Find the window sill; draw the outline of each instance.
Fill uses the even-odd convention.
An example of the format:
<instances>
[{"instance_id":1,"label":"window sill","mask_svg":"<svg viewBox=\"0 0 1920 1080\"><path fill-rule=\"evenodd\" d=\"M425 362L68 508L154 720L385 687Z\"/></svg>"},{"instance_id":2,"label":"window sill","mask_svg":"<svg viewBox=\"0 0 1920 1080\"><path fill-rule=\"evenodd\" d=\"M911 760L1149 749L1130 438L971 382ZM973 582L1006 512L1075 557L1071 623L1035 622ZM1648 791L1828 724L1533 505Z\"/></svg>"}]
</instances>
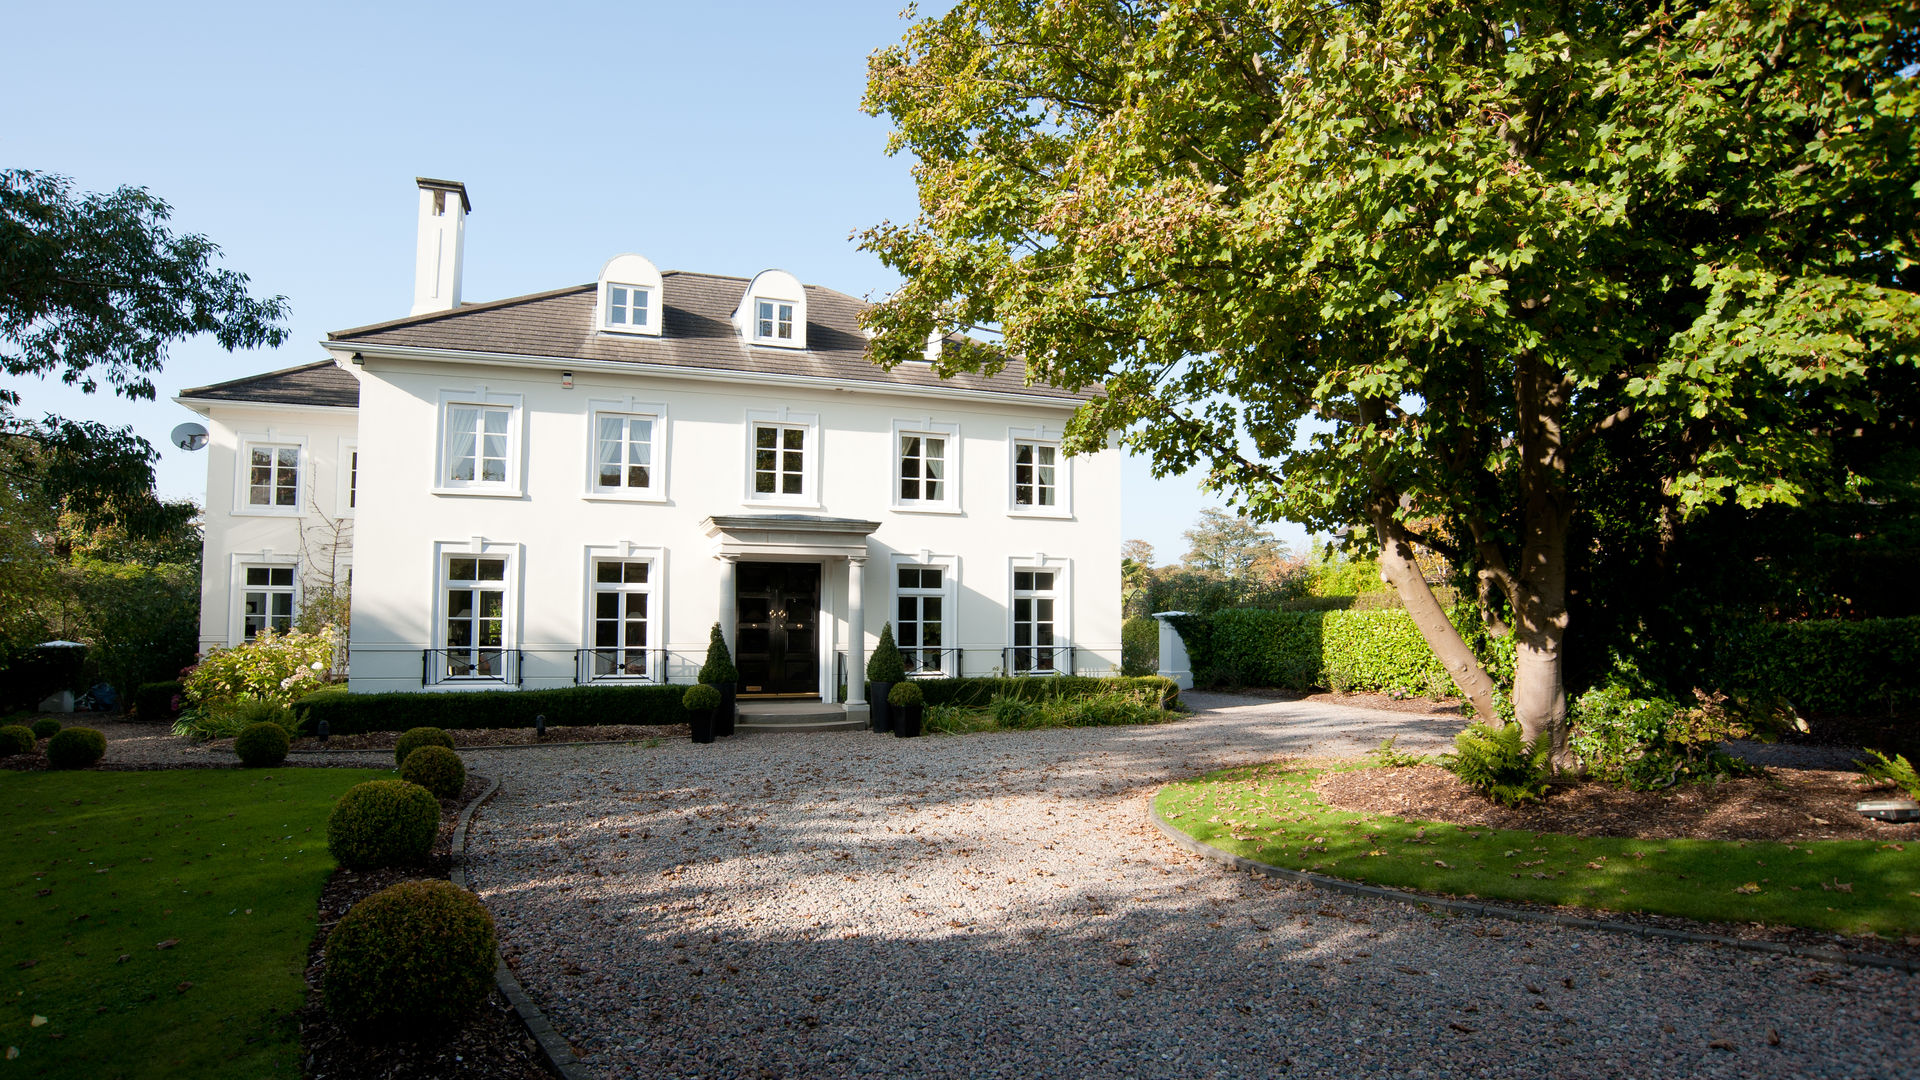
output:
<instances>
[{"instance_id":1,"label":"window sill","mask_svg":"<svg viewBox=\"0 0 1920 1080\"><path fill-rule=\"evenodd\" d=\"M1022 510L1018 509L1010 509L1007 513L1010 518L1030 518L1060 520L1071 520L1074 516L1071 511L1056 508L1043 510L1037 509Z\"/></svg>"},{"instance_id":2,"label":"window sill","mask_svg":"<svg viewBox=\"0 0 1920 1080\"><path fill-rule=\"evenodd\" d=\"M663 493L644 492L636 493L624 493L612 491L592 491L581 496L584 501L595 502L638 503L652 503L663 504L669 501Z\"/></svg>"},{"instance_id":3,"label":"window sill","mask_svg":"<svg viewBox=\"0 0 1920 1080\"><path fill-rule=\"evenodd\" d=\"M777 499L772 498L756 499L750 498L743 501L742 506L746 508L755 508L774 507L794 509L821 509L822 505L818 500L799 498Z\"/></svg>"},{"instance_id":4,"label":"window sill","mask_svg":"<svg viewBox=\"0 0 1920 1080\"><path fill-rule=\"evenodd\" d=\"M431 494L443 496L503 498L519 499L524 497L524 489L503 486L493 487L455 487L437 486L430 489Z\"/></svg>"},{"instance_id":5,"label":"window sill","mask_svg":"<svg viewBox=\"0 0 1920 1080\"><path fill-rule=\"evenodd\" d=\"M919 504L909 503L896 503L891 508L892 512L914 514L949 515L960 515L964 512L959 506L945 503Z\"/></svg>"},{"instance_id":6,"label":"window sill","mask_svg":"<svg viewBox=\"0 0 1920 1080\"><path fill-rule=\"evenodd\" d=\"M297 518L301 516L300 510L296 507L277 508L273 507L259 507L248 505L230 511L230 516Z\"/></svg>"}]
</instances>

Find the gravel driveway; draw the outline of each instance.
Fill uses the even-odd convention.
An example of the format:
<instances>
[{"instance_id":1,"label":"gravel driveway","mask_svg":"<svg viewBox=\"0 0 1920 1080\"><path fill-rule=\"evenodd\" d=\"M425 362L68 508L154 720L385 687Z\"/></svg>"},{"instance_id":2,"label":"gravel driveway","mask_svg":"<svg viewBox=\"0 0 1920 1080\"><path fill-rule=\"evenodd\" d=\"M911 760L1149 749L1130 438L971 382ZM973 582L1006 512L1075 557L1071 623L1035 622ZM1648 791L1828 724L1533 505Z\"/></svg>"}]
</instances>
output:
<instances>
[{"instance_id":1,"label":"gravel driveway","mask_svg":"<svg viewBox=\"0 0 1920 1080\"><path fill-rule=\"evenodd\" d=\"M470 870L520 978L597 1076L1230 1077L1244 1076L1913 1077L1920 1067L1920 985L1912 976L1473 917L1436 918L1397 904L1344 898L1226 872L1168 845L1147 822L1147 797L1159 783L1206 769L1297 753L1358 752L1395 733L1410 750L1440 745L1460 721L1203 695L1201 717L1164 727L1084 729L904 740L861 733L744 736L718 743L469 754L473 769L505 780L474 826Z\"/></svg>"}]
</instances>

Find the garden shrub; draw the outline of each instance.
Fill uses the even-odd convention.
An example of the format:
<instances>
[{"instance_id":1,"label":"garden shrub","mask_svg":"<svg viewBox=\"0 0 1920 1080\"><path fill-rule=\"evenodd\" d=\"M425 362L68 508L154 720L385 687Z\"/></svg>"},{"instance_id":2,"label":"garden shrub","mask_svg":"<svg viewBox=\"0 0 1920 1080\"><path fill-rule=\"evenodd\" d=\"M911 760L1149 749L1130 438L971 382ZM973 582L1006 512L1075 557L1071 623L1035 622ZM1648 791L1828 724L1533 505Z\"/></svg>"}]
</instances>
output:
<instances>
[{"instance_id":1,"label":"garden shrub","mask_svg":"<svg viewBox=\"0 0 1920 1080\"><path fill-rule=\"evenodd\" d=\"M493 919L476 897L444 880L420 880L393 885L360 901L343 916L326 940L323 991L327 1013L351 1033L363 1039L376 1040L401 1036L437 1038L456 1030L481 1010L494 984L496 934Z\"/></svg>"},{"instance_id":2,"label":"garden shrub","mask_svg":"<svg viewBox=\"0 0 1920 1080\"><path fill-rule=\"evenodd\" d=\"M924 704L924 695L918 683L909 680L896 683L888 693L888 705L899 708L909 708Z\"/></svg>"},{"instance_id":3,"label":"garden shrub","mask_svg":"<svg viewBox=\"0 0 1920 1080\"><path fill-rule=\"evenodd\" d=\"M687 688L682 695L682 707L689 712L702 712L719 708L722 703L722 697L718 689L709 684L699 683Z\"/></svg>"},{"instance_id":4,"label":"garden shrub","mask_svg":"<svg viewBox=\"0 0 1920 1080\"><path fill-rule=\"evenodd\" d=\"M203 708L250 697L285 704L324 684L333 661L337 638L330 627L316 633L262 631L255 640L229 648L214 648L184 678L184 696L192 707Z\"/></svg>"},{"instance_id":5,"label":"garden shrub","mask_svg":"<svg viewBox=\"0 0 1920 1080\"><path fill-rule=\"evenodd\" d=\"M284 763L290 748L290 737L287 731L278 724L270 721L264 721L249 725L235 738L234 751L243 765L249 767L271 767Z\"/></svg>"},{"instance_id":6,"label":"garden shrub","mask_svg":"<svg viewBox=\"0 0 1920 1080\"><path fill-rule=\"evenodd\" d=\"M80 727L68 727L60 730L49 739L46 750L50 765L56 769L80 769L89 767L101 760L105 753L107 744L104 735L95 729Z\"/></svg>"},{"instance_id":7,"label":"garden shrub","mask_svg":"<svg viewBox=\"0 0 1920 1080\"><path fill-rule=\"evenodd\" d=\"M8 756L31 753L36 749L37 741L31 729L21 725L7 725L0 728L0 756Z\"/></svg>"},{"instance_id":8,"label":"garden shrub","mask_svg":"<svg viewBox=\"0 0 1920 1080\"><path fill-rule=\"evenodd\" d=\"M140 720L156 722L173 719L184 702L184 684L178 680L141 683L132 697L133 714Z\"/></svg>"},{"instance_id":9,"label":"garden shrub","mask_svg":"<svg viewBox=\"0 0 1920 1080\"><path fill-rule=\"evenodd\" d=\"M1637 696L1629 686L1615 682L1590 690L1575 702L1572 709L1573 749L1583 766L1598 779L1636 791L1661 790L1683 780L1712 780L1756 771L1750 765L1719 750L1716 734L1720 727L1707 709L1686 709L1665 698Z\"/></svg>"},{"instance_id":10,"label":"garden shrub","mask_svg":"<svg viewBox=\"0 0 1920 1080\"><path fill-rule=\"evenodd\" d=\"M1404 608L1353 608L1346 609L1283 611L1240 609L1221 611L1208 616L1176 616L1172 621L1188 649L1197 685L1265 686L1302 690L1324 687L1338 691L1379 692L1399 696L1436 696L1453 692L1451 679ZM1488 635L1470 607L1455 607L1450 618L1485 665L1497 685L1511 685L1513 642Z\"/></svg>"},{"instance_id":11,"label":"garden shrub","mask_svg":"<svg viewBox=\"0 0 1920 1080\"><path fill-rule=\"evenodd\" d=\"M444 729L432 726L421 726L408 729L401 734L396 741L394 753L396 766L402 766L415 750L428 746L436 746L450 750L455 750L455 742Z\"/></svg>"},{"instance_id":12,"label":"garden shrub","mask_svg":"<svg viewBox=\"0 0 1920 1080\"><path fill-rule=\"evenodd\" d=\"M399 768L402 780L424 787L438 799L447 800L457 799L464 789L467 776L462 760L454 750L441 745L425 745L411 751Z\"/></svg>"},{"instance_id":13,"label":"garden shrub","mask_svg":"<svg viewBox=\"0 0 1920 1080\"><path fill-rule=\"evenodd\" d=\"M440 822L440 804L427 789L404 780L375 780L353 786L340 798L328 817L327 834L329 849L339 864L352 870L423 863L431 850Z\"/></svg>"},{"instance_id":14,"label":"garden shrub","mask_svg":"<svg viewBox=\"0 0 1920 1080\"><path fill-rule=\"evenodd\" d=\"M738 671L730 655L721 626L717 621L711 626L709 647L705 660L697 676L699 682L717 687L733 686L739 682Z\"/></svg>"},{"instance_id":15,"label":"garden shrub","mask_svg":"<svg viewBox=\"0 0 1920 1080\"><path fill-rule=\"evenodd\" d=\"M1158 620L1148 616L1137 616L1124 620L1122 632L1122 674L1129 677L1152 676L1158 669L1159 630Z\"/></svg>"},{"instance_id":16,"label":"garden shrub","mask_svg":"<svg viewBox=\"0 0 1920 1080\"><path fill-rule=\"evenodd\" d=\"M875 648L868 660L866 668L867 680L873 683L896 684L906 680L905 661L898 649L891 628L891 622L886 622L883 626Z\"/></svg>"},{"instance_id":17,"label":"garden shrub","mask_svg":"<svg viewBox=\"0 0 1920 1080\"><path fill-rule=\"evenodd\" d=\"M1920 774L1904 755L1890 756L1870 748L1865 751L1873 760L1855 763L1861 768L1863 782L1890 783L1904 790L1909 798L1920 800Z\"/></svg>"},{"instance_id":18,"label":"garden shrub","mask_svg":"<svg viewBox=\"0 0 1920 1080\"><path fill-rule=\"evenodd\" d=\"M987 707L997 697L1028 701L1115 694L1131 696L1137 693L1150 693L1158 704L1167 708L1177 708L1179 691L1173 680L1155 676L1133 677L1044 676L936 678L916 680L926 705L953 705L972 708Z\"/></svg>"},{"instance_id":19,"label":"garden shrub","mask_svg":"<svg viewBox=\"0 0 1920 1080\"><path fill-rule=\"evenodd\" d=\"M294 709L310 727L325 719L332 735L344 735L378 731L401 731L418 726L433 726L449 730L531 728L536 715L545 715L550 726L640 725L677 725L687 722L681 703L684 685L650 685L642 686L569 687L549 690L467 692L454 694L423 692L400 692L371 694L315 693L296 701Z\"/></svg>"},{"instance_id":20,"label":"garden shrub","mask_svg":"<svg viewBox=\"0 0 1920 1080\"><path fill-rule=\"evenodd\" d=\"M274 723L290 734L299 730L299 723L294 712L282 703L256 698L242 698L186 711L173 725L173 733L178 736L201 739L236 737L247 728L260 723Z\"/></svg>"},{"instance_id":21,"label":"garden shrub","mask_svg":"<svg viewBox=\"0 0 1920 1080\"><path fill-rule=\"evenodd\" d=\"M1510 722L1498 729L1479 723L1470 724L1456 736L1454 753L1441 756L1439 764L1474 789L1498 804L1509 807L1540 799L1546 793L1550 771L1551 743L1543 737L1535 746L1526 743L1520 724Z\"/></svg>"},{"instance_id":22,"label":"garden shrub","mask_svg":"<svg viewBox=\"0 0 1920 1080\"><path fill-rule=\"evenodd\" d=\"M62 726L59 721L49 718L42 718L31 721L30 728L36 739L49 739L61 730Z\"/></svg>"},{"instance_id":23,"label":"garden shrub","mask_svg":"<svg viewBox=\"0 0 1920 1080\"><path fill-rule=\"evenodd\" d=\"M1919 616L1851 621L1813 620L1792 623L1732 622L1716 628L1711 677L1712 686L1743 702L1761 703L1780 698L1800 710L1831 714L1894 713L1920 708L1920 620Z\"/></svg>"}]
</instances>

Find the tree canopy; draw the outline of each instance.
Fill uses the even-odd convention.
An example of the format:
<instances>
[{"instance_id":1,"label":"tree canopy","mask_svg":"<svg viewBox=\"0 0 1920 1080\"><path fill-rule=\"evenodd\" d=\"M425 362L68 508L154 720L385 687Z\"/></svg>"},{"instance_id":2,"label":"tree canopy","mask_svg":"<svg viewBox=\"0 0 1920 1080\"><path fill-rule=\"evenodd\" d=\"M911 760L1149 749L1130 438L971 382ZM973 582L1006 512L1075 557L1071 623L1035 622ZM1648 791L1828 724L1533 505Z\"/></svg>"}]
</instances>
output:
<instances>
[{"instance_id":1,"label":"tree canopy","mask_svg":"<svg viewBox=\"0 0 1920 1080\"><path fill-rule=\"evenodd\" d=\"M1920 12L1883 3L1817 2L1348 4L1277 0L1052 3L966 0L872 57L866 106L893 121L892 150L913 155L921 214L862 234L905 284L868 316L881 362L913 359L932 330L992 330L997 346L947 349L938 369L992 368L1017 355L1038 380L1105 388L1069 425L1070 448L1095 450L1116 430L1163 475L1203 461L1206 480L1261 519L1288 518L1325 532L1355 525L1460 688L1484 715L1503 710L1495 685L1441 611L1415 560L1419 547L1442 554L1475 585L1484 618L1516 640L1512 709L1531 737L1552 736L1564 756L1568 560L1579 520L1630 485L1672 524L1713 506L1870 499L1876 477L1860 465L1890 440L1912 445L1920 412L1911 263L1920 208L1920 102L1909 74L1920 54Z\"/></svg>"}]
</instances>

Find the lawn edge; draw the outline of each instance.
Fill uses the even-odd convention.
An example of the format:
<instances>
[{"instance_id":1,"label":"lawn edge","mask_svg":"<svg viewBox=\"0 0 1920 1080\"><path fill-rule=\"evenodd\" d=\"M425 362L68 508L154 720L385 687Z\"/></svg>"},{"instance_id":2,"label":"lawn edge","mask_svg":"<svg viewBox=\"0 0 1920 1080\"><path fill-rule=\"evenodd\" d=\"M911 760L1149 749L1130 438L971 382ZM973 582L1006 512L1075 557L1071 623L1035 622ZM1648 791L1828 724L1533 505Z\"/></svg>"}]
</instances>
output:
<instances>
[{"instance_id":1,"label":"lawn edge","mask_svg":"<svg viewBox=\"0 0 1920 1080\"><path fill-rule=\"evenodd\" d=\"M1167 822L1159 812L1156 801L1171 783L1156 788L1147 799L1148 815L1154 826L1173 843L1191 853L1228 867L1349 895L1517 921L1596 930L1640 937L1710 944L1748 951L1861 967L1889 969L1911 974L1920 973L1920 964L1897 958L1797 946L1778 942L1754 941L1705 933L1586 918L1550 912L1528 910L1382 887L1311 872L1287 869L1227 852L1197 839Z\"/></svg>"},{"instance_id":2,"label":"lawn edge","mask_svg":"<svg viewBox=\"0 0 1920 1080\"><path fill-rule=\"evenodd\" d=\"M578 1061L570 1045L555 1030L537 1003L525 990L496 947L495 983L538 1046L549 1066L564 1080L588 1080L588 1074ZM449 875L450 881L459 888L473 892L465 870L466 848L471 820L478 810L496 794L501 785L500 778L489 778L489 787L463 808L456 822L450 845L453 863Z\"/></svg>"}]
</instances>

